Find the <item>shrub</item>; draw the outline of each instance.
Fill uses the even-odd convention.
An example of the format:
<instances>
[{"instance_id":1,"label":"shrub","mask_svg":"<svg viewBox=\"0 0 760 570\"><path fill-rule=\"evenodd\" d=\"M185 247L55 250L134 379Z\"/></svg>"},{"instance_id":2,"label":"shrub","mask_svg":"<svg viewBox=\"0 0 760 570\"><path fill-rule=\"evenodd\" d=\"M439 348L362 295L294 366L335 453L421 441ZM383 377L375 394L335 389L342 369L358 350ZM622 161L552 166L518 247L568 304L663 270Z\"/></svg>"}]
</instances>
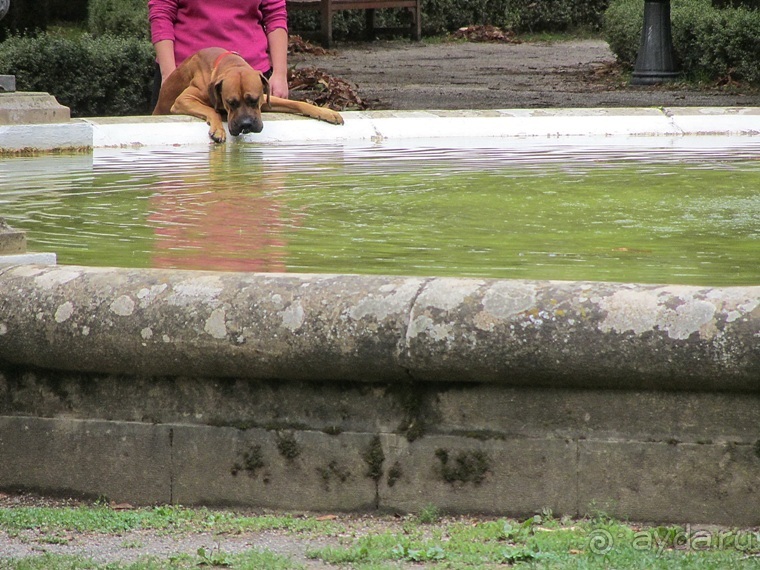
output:
<instances>
[{"instance_id":1,"label":"shrub","mask_svg":"<svg viewBox=\"0 0 760 570\"><path fill-rule=\"evenodd\" d=\"M147 0L90 0L88 14L88 29L93 36L98 37L109 34L119 36L149 39L149 29L147 5Z\"/></svg>"},{"instance_id":2,"label":"shrub","mask_svg":"<svg viewBox=\"0 0 760 570\"><path fill-rule=\"evenodd\" d=\"M54 95L60 103L69 107L73 117L98 116L138 115L148 113L152 86L154 53L151 43L141 39L106 36L96 39L87 34L75 40L43 34L35 37L14 36L0 44L0 74L16 74L17 88L24 91L43 91Z\"/></svg>"},{"instance_id":3,"label":"shrub","mask_svg":"<svg viewBox=\"0 0 760 570\"><path fill-rule=\"evenodd\" d=\"M671 23L675 58L682 72L693 78L705 78L713 80L725 77L742 80L752 84L760 84L760 69L757 65L760 55L760 12L742 7L738 8L717 9L713 7L710 0L673 0L671 10ZM642 0L613 0L604 16L604 36L619 61L630 65L634 65L639 48L644 9Z\"/></svg>"},{"instance_id":4,"label":"shrub","mask_svg":"<svg viewBox=\"0 0 760 570\"><path fill-rule=\"evenodd\" d=\"M760 12L743 8L736 9L682 10L678 15L682 23L678 28L679 55L684 71L698 76L702 75L714 79L728 77L754 84L760 84L760 70L757 63L760 58Z\"/></svg>"},{"instance_id":5,"label":"shrub","mask_svg":"<svg viewBox=\"0 0 760 570\"><path fill-rule=\"evenodd\" d=\"M581 27L600 29L604 12L608 4L607 0L590 0L586 2L579 2L572 0L545 0L537 2L533 0L512 0L510 9L511 13L516 14L518 19L513 28L517 31L561 31Z\"/></svg>"},{"instance_id":6,"label":"shrub","mask_svg":"<svg viewBox=\"0 0 760 570\"><path fill-rule=\"evenodd\" d=\"M640 0L612 0L604 15L603 28L605 38L611 50L620 62L631 65L635 62L639 48L641 31L643 23L644 3Z\"/></svg>"},{"instance_id":7,"label":"shrub","mask_svg":"<svg viewBox=\"0 0 760 570\"><path fill-rule=\"evenodd\" d=\"M433 35L453 31L464 26L476 24L488 24L519 32L534 31L563 31L575 28L599 29L609 0L466 0L422 0L422 26L424 35ZM365 31L363 11L346 11L338 13L334 19L334 34L336 38L360 38ZM319 28L318 14L314 11L294 11L289 14L291 28L296 32L300 30L315 30ZM403 27L408 21L406 12L402 10L378 10L378 26Z\"/></svg>"}]
</instances>

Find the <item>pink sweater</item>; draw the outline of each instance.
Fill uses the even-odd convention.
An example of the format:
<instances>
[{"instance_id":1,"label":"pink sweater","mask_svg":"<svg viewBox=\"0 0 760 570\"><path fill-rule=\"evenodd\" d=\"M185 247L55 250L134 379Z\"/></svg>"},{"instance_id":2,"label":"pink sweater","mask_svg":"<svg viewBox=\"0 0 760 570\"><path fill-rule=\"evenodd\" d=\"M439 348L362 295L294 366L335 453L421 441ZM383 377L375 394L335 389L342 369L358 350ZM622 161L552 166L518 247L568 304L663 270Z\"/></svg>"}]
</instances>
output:
<instances>
[{"instance_id":1,"label":"pink sweater","mask_svg":"<svg viewBox=\"0 0 760 570\"><path fill-rule=\"evenodd\" d=\"M220 47L240 53L253 68L263 72L269 70L271 66L267 50L268 43L266 33L277 28L287 29L287 17L285 0L148 0L152 43L164 40L173 40L177 66L185 59L200 49L208 47Z\"/></svg>"}]
</instances>

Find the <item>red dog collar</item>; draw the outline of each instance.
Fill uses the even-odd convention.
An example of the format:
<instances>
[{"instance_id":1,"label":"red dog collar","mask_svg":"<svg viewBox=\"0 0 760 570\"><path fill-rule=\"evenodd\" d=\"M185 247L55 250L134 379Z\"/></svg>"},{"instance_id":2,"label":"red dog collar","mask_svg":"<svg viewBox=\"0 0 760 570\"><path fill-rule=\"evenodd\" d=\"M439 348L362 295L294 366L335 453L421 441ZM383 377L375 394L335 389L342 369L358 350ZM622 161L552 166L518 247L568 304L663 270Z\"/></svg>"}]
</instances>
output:
<instances>
[{"instance_id":1,"label":"red dog collar","mask_svg":"<svg viewBox=\"0 0 760 570\"><path fill-rule=\"evenodd\" d=\"M233 51L226 51L219 55L216 59L213 66L213 69L216 69L220 63L222 59L229 55L241 55L237 52Z\"/></svg>"}]
</instances>

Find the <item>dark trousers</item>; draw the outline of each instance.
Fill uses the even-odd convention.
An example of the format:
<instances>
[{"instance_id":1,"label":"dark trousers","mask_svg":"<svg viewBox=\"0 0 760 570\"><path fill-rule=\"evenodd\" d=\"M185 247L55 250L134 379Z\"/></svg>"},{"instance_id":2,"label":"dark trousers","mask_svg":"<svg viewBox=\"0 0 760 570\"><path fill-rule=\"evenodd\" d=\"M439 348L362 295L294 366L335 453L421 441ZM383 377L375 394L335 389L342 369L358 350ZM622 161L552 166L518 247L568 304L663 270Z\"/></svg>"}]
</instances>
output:
<instances>
[{"instance_id":1,"label":"dark trousers","mask_svg":"<svg viewBox=\"0 0 760 570\"><path fill-rule=\"evenodd\" d=\"M150 111L152 112L156 105L157 104L162 80L160 69L156 62L154 72L154 78L151 98Z\"/></svg>"}]
</instances>

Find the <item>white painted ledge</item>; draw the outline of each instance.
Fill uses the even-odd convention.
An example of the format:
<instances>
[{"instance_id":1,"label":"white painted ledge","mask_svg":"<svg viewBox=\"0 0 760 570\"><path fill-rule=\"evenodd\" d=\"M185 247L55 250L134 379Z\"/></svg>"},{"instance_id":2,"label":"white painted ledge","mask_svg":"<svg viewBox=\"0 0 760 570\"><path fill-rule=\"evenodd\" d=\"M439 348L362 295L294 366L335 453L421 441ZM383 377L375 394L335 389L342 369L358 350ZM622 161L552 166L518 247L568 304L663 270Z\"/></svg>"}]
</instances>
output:
<instances>
[{"instance_id":1,"label":"white painted ledge","mask_svg":"<svg viewBox=\"0 0 760 570\"><path fill-rule=\"evenodd\" d=\"M478 138L568 140L576 142L579 137L599 139L612 138L711 136L751 137L760 134L760 108L672 108L560 109L513 109L466 111L380 111L344 112L345 125L338 126L302 117L264 113L264 129L261 133L229 138L228 143L290 143L368 141L385 141L405 139ZM97 118L73 120L65 124L39 125L0 125L0 149L7 151L26 149L47 150L64 147L119 148L123 147L209 145L208 128L202 120L182 116Z\"/></svg>"}]
</instances>

